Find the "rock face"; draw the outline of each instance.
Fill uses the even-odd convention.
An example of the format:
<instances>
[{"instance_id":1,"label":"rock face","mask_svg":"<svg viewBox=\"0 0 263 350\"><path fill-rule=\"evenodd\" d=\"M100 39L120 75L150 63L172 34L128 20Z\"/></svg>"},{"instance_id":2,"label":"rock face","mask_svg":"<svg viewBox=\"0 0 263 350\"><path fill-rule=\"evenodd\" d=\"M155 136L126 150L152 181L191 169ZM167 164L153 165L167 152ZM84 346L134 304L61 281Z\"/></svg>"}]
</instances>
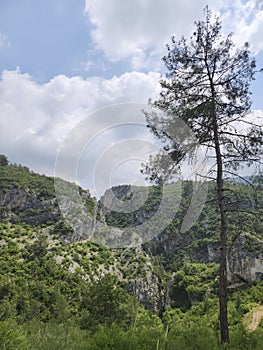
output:
<instances>
[{"instance_id":1,"label":"rock face","mask_svg":"<svg viewBox=\"0 0 263 350\"><path fill-rule=\"evenodd\" d=\"M234 242L230 250L228 258L228 279L231 284L250 283L263 278L263 240L253 236L247 233L239 236Z\"/></svg>"},{"instance_id":2,"label":"rock face","mask_svg":"<svg viewBox=\"0 0 263 350\"><path fill-rule=\"evenodd\" d=\"M26 188L21 188L13 187L0 192L0 220L7 220L12 222L16 222L27 223L33 225L40 225L44 223L50 223L58 221L60 217L60 214L56 204L55 198L47 199L41 198L37 196L35 192Z\"/></svg>"},{"instance_id":3,"label":"rock face","mask_svg":"<svg viewBox=\"0 0 263 350\"><path fill-rule=\"evenodd\" d=\"M138 301L148 309L153 311L157 310L161 311L164 307L164 303L163 300L164 290L159 286L159 282L156 276L152 275L150 279L140 278L139 277L133 280L130 280L125 286L126 291L131 294L135 296Z\"/></svg>"},{"instance_id":4,"label":"rock face","mask_svg":"<svg viewBox=\"0 0 263 350\"><path fill-rule=\"evenodd\" d=\"M150 251L152 255L158 255L160 254L167 258L171 258L177 255L184 257L185 260L191 262L207 263L212 262L218 263L220 256L220 247L219 242L208 242L199 240L198 245L193 245L194 241L191 233L180 233L176 232L171 234L172 233L163 232L163 233L154 238L152 241L144 245L146 251Z\"/></svg>"}]
</instances>

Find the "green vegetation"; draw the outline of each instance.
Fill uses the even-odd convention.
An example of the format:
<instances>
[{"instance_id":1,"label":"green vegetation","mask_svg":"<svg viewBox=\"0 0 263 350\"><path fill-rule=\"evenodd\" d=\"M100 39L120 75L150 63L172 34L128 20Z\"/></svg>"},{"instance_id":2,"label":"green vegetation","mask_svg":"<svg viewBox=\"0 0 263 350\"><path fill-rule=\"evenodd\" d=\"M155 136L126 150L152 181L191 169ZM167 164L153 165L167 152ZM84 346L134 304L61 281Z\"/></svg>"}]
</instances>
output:
<instances>
[{"instance_id":1,"label":"green vegetation","mask_svg":"<svg viewBox=\"0 0 263 350\"><path fill-rule=\"evenodd\" d=\"M20 188L25 188L30 191L35 191L36 195L41 197L44 199L55 198L54 186L53 184L55 180L51 177L46 176L37 174L31 171L26 167L19 165L10 164L9 166L0 166L0 190L5 191L9 189Z\"/></svg>"},{"instance_id":2,"label":"green vegetation","mask_svg":"<svg viewBox=\"0 0 263 350\"><path fill-rule=\"evenodd\" d=\"M221 349L218 315L218 263L206 261L205 254L208 246L218 245L218 212L214 203L215 195L213 182L209 184L208 201L199 220L186 236L180 236L179 228L190 201L192 190L192 181L181 182L183 197L176 217L160 238L163 242L163 251L157 240L147 243L144 248L111 249L91 242L69 242L74 230L59 218L54 221L41 223L36 215L34 223L24 223L12 219L14 215L21 220L24 209L20 204L7 209L8 213L0 222L0 349L20 350L51 349L64 350L99 349L155 349L198 349L202 350ZM253 187L244 183L229 182L228 209L233 209L238 195L240 213L230 211L231 243L243 232L247 232L255 239L246 241L248 251L253 252L260 248L258 238L262 238L262 177L253 180ZM262 320L255 332L249 332L247 328L254 312L262 301L263 283L259 281L231 292L229 298L229 317L231 344L228 349L261 349L263 338L263 327ZM1 181L0 196L18 188L29 194L27 211L32 203L36 208L42 202L49 203L51 213L57 210L54 197L53 179L35 174L21 166L5 165L0 167ZM129 218L126 214L107 212L107 220L117 226L123 227L137 224L140 218L152 215L160 203L160 188L152 187L142 208ZM96 202L84 191L79 189L86 201L86 206L90 213L94 212ZM174 240L179 243L170 250L169 243ZM36 198L34 203L30 198Z\"/></svg>"}]
</instances>

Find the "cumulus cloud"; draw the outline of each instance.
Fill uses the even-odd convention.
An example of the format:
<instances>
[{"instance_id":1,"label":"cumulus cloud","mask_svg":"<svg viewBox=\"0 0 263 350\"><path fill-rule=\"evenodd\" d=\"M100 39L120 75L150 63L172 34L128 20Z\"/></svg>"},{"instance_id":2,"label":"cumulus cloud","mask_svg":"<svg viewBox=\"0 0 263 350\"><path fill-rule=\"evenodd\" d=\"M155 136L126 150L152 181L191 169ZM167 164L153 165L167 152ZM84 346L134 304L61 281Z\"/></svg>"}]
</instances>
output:
<instances>
[{"instance_id":1,"label":"cumulus cloud","mask_svg":"<svg viewBox=\"0 0 263 350\"><path fill-rule=\"evenodd\" d=\"M40 84L34 81L31 76L17 71L3 71L0 83L0 153L6 154L11 161L23 164L38 172L53 175L58 152L61 148L66 147L66 153L61 164L76 164L73 172L58 175L69 180L76 181L83 186L100 194L111 185L140 181L144 178L139 176L139 172L141 163L147 161L149 154L157 151L158 145L146 129L144 117L141 111L144 106L130 105L125 102L137 102L145 105L149 97L157 98L159 91L159 74L132 72L108 79L94 77L85 79L78 77L57 76L45 84ZM74 135L69 142L65 141L74 129ZM106 180L100 175L105 173L109 175ZM258 111L256 115L262 118L262 112Z\"/></svg>"},{"instance_id":2,"label":"cumulus cloud","mask_svg":"<svg viewBox=\"0 0 263 350\"><path fill-rule=\"evenodd\" d=\"M170 42L170 38L173 34L178 38L183 35L188 36L193 29L194 21L198 20L203 17L203 9L207 4L216 12L222 15L224 22L224 28L231 32L236 32L235 40L238 44L248 40L253 46L254 51L262 50L263 44L262 34L263 28L263 15L262 2L252 0L244 2L241 0L235 0L231 3L222 1L198 0L192 2L168 0L161 1L153 0L142 0L126 1L110 0L106 2L102 0L86 0L85 12L93 26L92 35L93 40L96 46L103 51L108 59L112 61L116 61L128 59L131 65L135 69L149 68L152 69L159 69L160 59L165 53L165 44Z\"/></svg>"},{"instance_id":3,"label":"cumulus cloud","mask_svg":"<svg viewBox=\"0 0 263 350\"><path fill-rule=\"evenodd\" d=\"M24 164L41 173L53 174L55 161L58 150L67 135L77 123L99 108L118 103L133 102L147 103L148 98L157 96L159 89L159 75L155 73L146 74L135 72L126 73L119 77L114 77L108 80L96 77L85 79L78 77L57 76L45 84L39 84L33 80L30 75L17 71L4 71L0 83L0 121L1 125L0 134L0 153L6 154L12 162L18 162ZM113 144L126 134L116 129L110 132L105 136L100 138L100 142L105 142L108 136L108 144ZM85 155L87 161L95 162L98 155L102 150L97 139L97 143L93 150L89 147L89 153ZM91 133L93 129L98 130L97 120L93 118L90 122L89 129ZM134 137L142 137L140 129L133 129ZM110 114L108 117L114 120L115 116ZM132 130L125 130L128 135ZM103 125L99 126L103 130Z\"/></svg>"},{"instance_id":4,"label":"cumulus cloud","mask_svg":"<svg viewBox=\"0 0 263 350\"><path fill-rule=\"evenodd\" d=\"M102 0L86 0L85 13L89 18L94 27L92 33L93 40L98 47L103 50L109 60L118 60L130 58L134 68L138 68L152 62L155 55L160 59L160 52L170 40L171 35L181 36L183 34L188 34L193 27L193 21L199 19L208 0L200 0L191 2L168 0L161 1L151 0L142 0L126 1L110 0L106 2Z\"/></svg>"}]
</instances>

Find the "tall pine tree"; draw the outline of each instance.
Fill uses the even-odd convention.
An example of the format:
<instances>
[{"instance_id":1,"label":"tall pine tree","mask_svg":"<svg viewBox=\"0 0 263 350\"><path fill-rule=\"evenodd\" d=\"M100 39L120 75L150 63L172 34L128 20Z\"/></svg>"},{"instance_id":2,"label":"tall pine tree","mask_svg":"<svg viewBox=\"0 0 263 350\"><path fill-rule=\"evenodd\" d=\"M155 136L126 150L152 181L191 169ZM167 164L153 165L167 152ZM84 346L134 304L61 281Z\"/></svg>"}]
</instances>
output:
<instances>
[{"instance_id":1,"label":"tall pine tree","mask_svg":"<svg viewBox=\"0 0 263 350\"><path fill-rule=\"evenodd\" d=\"M188 41L183 36L178 42L173 36L171 45L167 45L168 53L163 59L168 72L165 78L161 79L162 92L159 99L149 104L156 110L146 114L148 126L155 136L163 141L165 145L158 155L152 155L149 162L142 171L153 180L160 180L164 174L168 175L175 171L185 159L191 156L196 144L190 136L187 148L180 143L181 136L176 137L181 130L174 130L175 120L179 118L191 129L199 145L205 147L210 158L214 159L213 175L215 179L221 223L220 244L221 242L219 292L221 339L221 343L229 343L227 307L227 254L228 226L226 206L224 192L224 177L226 173L234 172L243 165L250 165L254 162L260 162L262 155L262 126L248 117L251 105L249 86L254 77L256 70L255 60L251 57L248 42L240 49L235 49L231 34L225 37L221 33L221 24L220 19L212 14L206 6L204 20L196 22L196 30ZM158 117L158 109L163 113Z\"/></svg>"}]
</instances>

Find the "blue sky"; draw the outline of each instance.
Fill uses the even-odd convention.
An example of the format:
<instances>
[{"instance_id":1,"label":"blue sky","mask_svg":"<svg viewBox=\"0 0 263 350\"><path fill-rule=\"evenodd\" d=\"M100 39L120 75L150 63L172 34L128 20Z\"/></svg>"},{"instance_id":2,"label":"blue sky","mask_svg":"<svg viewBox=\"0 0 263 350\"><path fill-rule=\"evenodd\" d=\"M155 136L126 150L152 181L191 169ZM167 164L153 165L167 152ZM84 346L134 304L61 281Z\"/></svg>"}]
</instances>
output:
<instances>
[{"instance_id":1,"label":"blue sky","mask_svg":"<svg viewBox=\"0 0 263 350\"><path fill-rule=\"evenodd\" d=\"M1 69L13 70L20 66L21 72L26 72L33 76L37 81L46 81L59 74L65 74L69 76L76 75L76 71L81 68L77 66L84 60L87 59L92 46L90 35L90 26L88 20L84 15L84 1L76 1L72 0L60 1L54 1L50 0L44 1L27 0L23 1L15 0L9 1L5 0L0 2L0 14L1 32L5 34L10 45L8 48L1 50Z\"/></svg>"},{"instance_id":2,"label":"blue sky","mask_svg":"<svg viewBox=\"0 0 263 350\"><path fill-rule=\"evenodd\" d=\"M1 0L0 5L0 31L2 39L0 43L0 70L15 70L18 66L22 73L29 73L34 80L40 83L46 82L59 74L63 74L69 77L79 75L85 78L92 76L101 76L108 79L115 75L119 75L133 70L129 54L119 59L109 59L109 49L98 40L93 40L92 31L97 28L92 22L88 12L85 13L85 0L48 0L44 1L28 0L23 1L15 0ZM254 108L261 108L261 98L258 87L262 86L263 78L260 74L253 85L254 103ZM156 57L155 67L159 67L155 71L162 72L161 57L162 51L156 53L154 45L146 45L145 50L149 55L153 53ZM260 52L256 54L258 66L263 67L263 53ZM152 69L155 64L147 66L139 66L139 71L146 72ZM172 34L176 34L172 26L170 31L166 31L167 43ZM180 33L188 34L189 30L185 24L185 29L181 28ZM134 12L140 11L140 6L134 5ZM255 7L254 16L258 13L259 6ZM86 0L86 7L91 3L96 2ZM251 16L248 22L253 20L253 10ZM114 23L114 12L111 19ZM120 14L116 10L116 16ZM161 46L165 41L161 41Z\"/></svg>"},{"instance_id":3,"label":"blue sky","mask_svg":"<svg viewBox=\"0 0 263 350\"><path fill-rule=\"evenodd\" d=\"M15 0L10 1L4 0L0 2L0 31L3 35L5 39L5 43L1 49L0 70L15 70L18 66L22 73L29 73L33 79L40 83L47 82L55 76L61 74L67 75L69 77L80 75L84 78L91 76L97 75L109 78L115 75L119 75L131 70L125 59L117 62L109 61L105 56L103 50L98 49L91 37L91 32L94 27L90 21L89 16L84 14L85 4L85 0L58 0L54 1L50 0L45 1L27 0L23 1Z\"/></svg>"},{"instance_id":4,"label":"blue sky","mask_svg":"<svg viewBox=\"0 0 263 350\"><path fill-rule=\"evenodd\" d=\"M194 21L202 18L202 10L207 3L215 11L221 15L225 32L234 31L234 39L238 45L247 40L251 43L259 68L263 67L263 8L262 1L244 1L240 0L226 1L198 0L194 1L154 0L55 0L0 0L0 70L2 77L0 81L0 153L6 153L12 162L22 163L41 173L53 174L57 153L67 135L81 120L100 108L119 103L137 102L146 104L149 97L157 98L159 91L159 74L163 72L161 58L165 53L165 44L169 42L171 35L188 36L192 30ZM252 85L253 110L263 110L262 94L263 74L260 74ZM122 139L127 138L129 132L124 130L121 137L115 126L107 145L111 145ZM118 170L118 177L114 180L117 184L131 179L129 165L122 173ZM90 150L88 158L92 164L97 160L99 155ZM137 135L153 142L149 135L142 136L141 131ZM85 187L93 187L88 179ZM115 116L108 116L114 121Z\"/></svg>"}]
</instances>

